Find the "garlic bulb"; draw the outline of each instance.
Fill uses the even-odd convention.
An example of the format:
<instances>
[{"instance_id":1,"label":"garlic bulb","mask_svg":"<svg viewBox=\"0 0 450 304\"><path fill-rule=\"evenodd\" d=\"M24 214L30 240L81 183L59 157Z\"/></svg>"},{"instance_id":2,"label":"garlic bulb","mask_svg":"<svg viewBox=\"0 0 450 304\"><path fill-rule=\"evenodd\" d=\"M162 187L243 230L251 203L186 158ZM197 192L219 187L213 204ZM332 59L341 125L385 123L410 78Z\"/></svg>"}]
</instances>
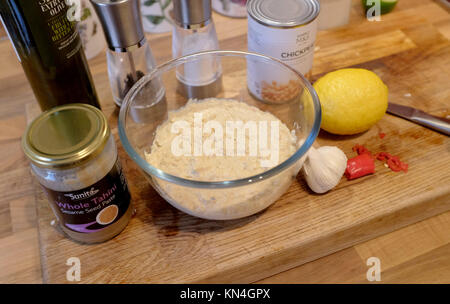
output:
<instances>
[{"instance_id":1,"label":"garlic bulb","mask_svg":"<svg viewBox=\"0 0 450 304\"><path fill-rule=\"evenodd\" d=\"M336 147L329 146L325 146L317 149L311 147L302 170L308 185L315 193L324 193L332 189L338 184L346 169L347 165L347 158L343 151Z\"/></svg>"}]
</instances>

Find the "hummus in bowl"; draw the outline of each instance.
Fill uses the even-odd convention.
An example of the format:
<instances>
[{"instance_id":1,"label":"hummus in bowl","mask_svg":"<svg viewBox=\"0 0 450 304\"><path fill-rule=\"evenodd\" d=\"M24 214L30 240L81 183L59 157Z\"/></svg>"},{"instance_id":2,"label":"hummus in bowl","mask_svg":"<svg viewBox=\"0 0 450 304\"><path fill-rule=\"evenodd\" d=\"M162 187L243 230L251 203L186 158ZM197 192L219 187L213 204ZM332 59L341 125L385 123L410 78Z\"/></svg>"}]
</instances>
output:
<instances>
[{"instance_id":1,"label":"hummus in bowl","mask_svg":"<svg viewBox=\"0 0 450 304\"><path fill-rule=\"evenodd\" d=\"M308 150L312 145L319 131L321 118L320 104L313 88L303 76L284 64L266 56L242 52L212 51L194 54L170 61L160 66L137 82L126 96L119 115L119 136L126 151L138 165L150 183L166 201L183 212L205 219L218 220L237 219L257 213L274 203L289 187L301 168ZM188 63L190 68L202 59L219 60L221 65L222 91L214 96L200 97L185 96L178 91L177 71ZM298 94L275 104L256 97L247 88L247 65L251 63L284 73L285 77L298 84ZM158 90L155 84L161 85L164 90Z\"/></svg>"},{"instance_id":2,"label":"hummus in bowl","mask_svg":"<svg viewBox=\"0 0 450 304\"><path fill-rule=\"evenodd\" d=\"M187 179L202 181L229 181L254 176L274 167L289 158L297 149L295 130L291 131L277 118L269 112L264 112L253 106L235 100L210 98L203 100L190 100L184 107L168 113L168 119L157 128L154 140L150 150L144 154L149 164L166 172ZM188 192L184 187L161 180L154 180L154 185L168 202L190 214L209 219L232 219L247 216L264 209L284 193L297 173L303 159L297 166L272 179L257 183L252 186L220 191L204 189Z\"/></svg>"}]
</instances>

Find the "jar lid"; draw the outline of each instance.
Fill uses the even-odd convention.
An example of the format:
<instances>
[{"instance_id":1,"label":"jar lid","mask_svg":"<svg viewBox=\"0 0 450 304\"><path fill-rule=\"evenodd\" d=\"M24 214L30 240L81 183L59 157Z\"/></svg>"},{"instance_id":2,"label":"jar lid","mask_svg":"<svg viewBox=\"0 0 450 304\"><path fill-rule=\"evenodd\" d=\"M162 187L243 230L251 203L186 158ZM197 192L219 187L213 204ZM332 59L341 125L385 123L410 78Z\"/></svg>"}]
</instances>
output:
<instances>
[{"instance_id":1,"label":"jar lid","mask_svg":"<svg viewBox=\"0 0 450 304\"><path fill-rule=\"evenodd\" d=\"M87 104L68 104L53 108L40 114L28 127L22 139L22 145L25 155L35 164L40 167L48 168L73 167L91 159L101 153L110 135L110 130L106 118L101 111L97 108Z\"/></svg>"},{"instance_id":2,"label":"jar lid","mask_svg":"<svg viewBox=\"0 0 450 304\"><path fill-rule=\"evenodd\" d=\"M320 5L318 0L285 0L281 1L277 0L250 0L247 5L248 14L255 20L264 25L282 28L290 28L307 24L316 19L320 11Z\"/></svg>"}]
</instances>

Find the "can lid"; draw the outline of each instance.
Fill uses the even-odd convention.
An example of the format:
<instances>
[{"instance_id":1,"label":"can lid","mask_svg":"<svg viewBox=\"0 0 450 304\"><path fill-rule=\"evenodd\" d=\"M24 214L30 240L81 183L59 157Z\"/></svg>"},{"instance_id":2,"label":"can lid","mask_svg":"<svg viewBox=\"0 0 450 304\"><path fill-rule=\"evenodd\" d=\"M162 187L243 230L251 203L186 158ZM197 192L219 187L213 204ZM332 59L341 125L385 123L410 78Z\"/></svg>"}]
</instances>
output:
<instances>
[{"instance_id":1,"label":"can lid","mask_svg":"<svg viewBox=\"0 0 450 304\"><path fill-rule=\"evenodd\" d=\"M284 28L289 28L307 24L313 21L318 15L320 11L320 5L318 0L285 0L281 1L277 0L250 0L247 4L247 10L249 15L259 23L270 26Z\"/></svg>"},{"instance_id":2,"label":"can lid","mask_svg":"<svg viewBox=\"0 0 450 304\"><path fill-rule=\"evenodd\" d=\"M106 118L100 110L90 105L84 104L66 104L68 105L59 106L42 113L29 125L22 139L22 147L26 156L37 166L47 168L74 167L95 157L101 153L110 135L110 130Z\"/></svg>"}]
</instances>

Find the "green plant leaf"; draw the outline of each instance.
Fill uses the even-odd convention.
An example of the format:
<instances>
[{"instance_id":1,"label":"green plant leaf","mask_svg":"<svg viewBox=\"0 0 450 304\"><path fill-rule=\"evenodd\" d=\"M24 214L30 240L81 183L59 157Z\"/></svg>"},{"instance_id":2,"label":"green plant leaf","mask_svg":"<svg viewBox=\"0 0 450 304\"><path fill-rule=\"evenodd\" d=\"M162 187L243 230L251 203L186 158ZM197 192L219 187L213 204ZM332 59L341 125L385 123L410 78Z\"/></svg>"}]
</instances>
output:
<instances>
[{"instance_id":1,"label":"green plant leaf","mask_svg":"<svg viewBox=\"0 0 450 304\"><path fill-rule=\"evenodd\" d=\"M152 24L157 25L163 22L165 18L164 16L156 15L145 15L145 16Z\"/></svg>"},{"instance_id":2,"label":"green plant leaf","mask_svg":"<svg viewBox=\"0 0 450 304\"><path fill-rule=\"evenodd\" d=\"M151 6L156 3L157 0L147 0L142 3L146 6Z\"/></svg>"},{"instance_id":3,"label":"green plant leaf","mask_svg":"<svg viewBox=\"0 0 450 304\"><path fill-rule=\"evenodd\" d=\"M166 0L164 4L162 4L162 7L161 7L163 11L169 6L172 1L173 0Z\"/></svg>"}]
</instances>

